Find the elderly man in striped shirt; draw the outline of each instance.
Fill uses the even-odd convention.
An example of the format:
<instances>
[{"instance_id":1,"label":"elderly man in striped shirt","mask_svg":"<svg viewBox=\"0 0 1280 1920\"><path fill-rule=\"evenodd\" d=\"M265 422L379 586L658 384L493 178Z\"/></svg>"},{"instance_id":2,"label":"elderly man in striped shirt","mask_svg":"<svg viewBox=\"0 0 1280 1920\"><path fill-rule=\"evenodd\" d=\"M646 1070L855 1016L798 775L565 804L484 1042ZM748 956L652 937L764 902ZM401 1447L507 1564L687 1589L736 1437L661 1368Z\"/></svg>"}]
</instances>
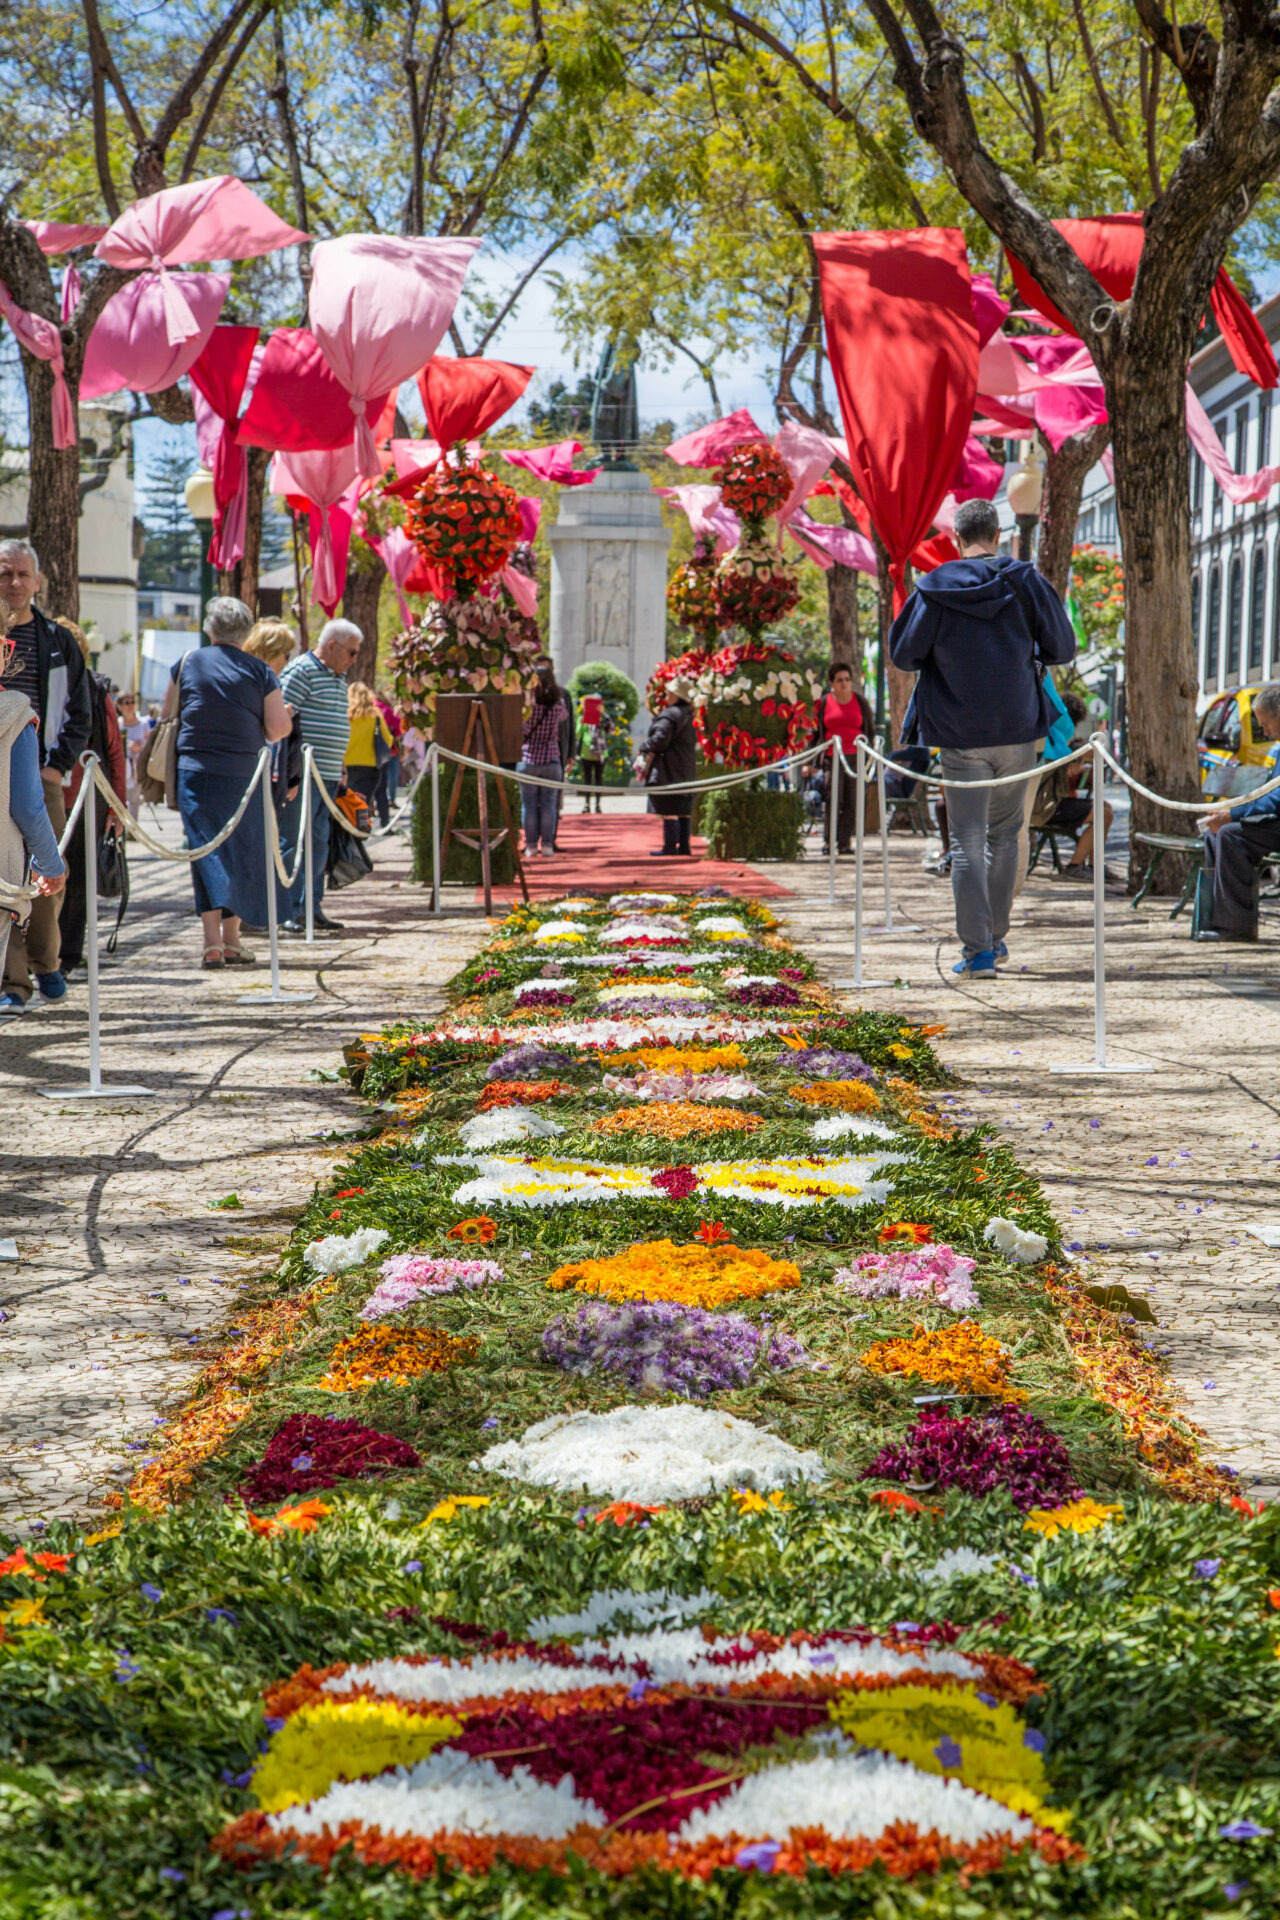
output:
<instances>
[{"instance_id":1,"label":"elderly man in striped shirt","mask_svg":"<svg viewBox=\"0 0 1280 1920\"><path fill-rule=\"evenodd\" d=\"M349 738L347 675L355 661L364 636L352 622L335 618L323 627L314 650L298 655L284 670L280 680L285 699L299 719L303 744L312 748L315 769L331 792L339 783ZM314 925L318 930L340 932L342 926L320 910L330 842L331 816L317 787L311 795L309 812L313 847ZM300 793L283 808L280 825L284 861L291 867L305 826ZM305 934L305 861L300 864L281 932Z\"/></svg>"}]
</instances>

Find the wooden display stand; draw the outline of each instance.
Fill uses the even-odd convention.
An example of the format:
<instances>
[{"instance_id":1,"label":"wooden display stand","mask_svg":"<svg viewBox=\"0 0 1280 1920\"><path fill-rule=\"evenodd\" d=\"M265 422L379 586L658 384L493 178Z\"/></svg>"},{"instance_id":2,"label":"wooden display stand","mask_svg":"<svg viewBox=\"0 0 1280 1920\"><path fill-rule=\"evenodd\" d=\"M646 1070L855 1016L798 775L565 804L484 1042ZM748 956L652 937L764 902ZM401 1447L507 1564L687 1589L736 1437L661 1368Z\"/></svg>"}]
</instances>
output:
<instances>
[{"instance_id":1,"label":"wooden display stand","mask_svg":"<svg viewBox=\"0 0 1280 1920\"><path fill-rule=\"evenodd\" d=\"M519 694L469 698L457 695L441 695L436 702L436 738L440 745L494 767L499 804L505 824L495 831L489 828L487 774L457 764L441 842L441 867L451 838L480 854L485 914L492 915L491 849L509 839L517 879L526 905L530 897L519 848L518 834L512 820L490 716L490 706L497 706L495 717L504 740L511 730L512 708L518 738L522 703ZM478 803L478 829L475 836L454 825L466 773L475 772ZM467 714L459 745L453 745L463 708Z\"/></svg>"}]
</instances>

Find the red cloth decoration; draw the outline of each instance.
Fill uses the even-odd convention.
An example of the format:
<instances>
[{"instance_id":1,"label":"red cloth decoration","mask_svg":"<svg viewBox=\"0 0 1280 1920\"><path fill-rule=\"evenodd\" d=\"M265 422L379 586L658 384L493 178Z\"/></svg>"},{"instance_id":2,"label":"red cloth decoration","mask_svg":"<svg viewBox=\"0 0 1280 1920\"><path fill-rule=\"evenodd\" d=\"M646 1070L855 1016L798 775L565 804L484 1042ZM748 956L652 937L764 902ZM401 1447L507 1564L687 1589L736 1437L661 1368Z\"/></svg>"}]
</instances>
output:
<instances>
[{"instance_id":1,"label":"red cloth decoration","mask_svg":"<svg viewBox=\"0 0 1280 1920\"><path fill-rule=\"evenodd\" d=\"M288 453L333 450L352 442L353 422L350 397L329 366L315 337L306 329L275 329L267 342L261 370L248 407L236 431L240 446L251 445ZM379 421L390 397L385 394L367 403L370 415Z\"/></svg>"},{"instance_id":2,"label":"red cloth decoration","mask_svg":"<svg viewBox=\"0 0 1280 1920\"><path fill-rule=\"evenodd\" d=\"M897 606L905 599L905 564L929 530L961 462L976 398L979 343L964 236L958 229L815 234L827 342L855 483L888 554Z\"/></svg>"},{"instance_id":3,"label":"red cloth decoration","mask_svg":"<svg viewBox=\"0 0 1280 1920\"><path fill-rule=\"evenodd\" d=\"M214 483L215 511L208 559L215 568L228 569L243 557L247 502L247 466L244 448L237 440L234 429L260 330L255 326L217 326L189 372L192 383L222 424L211 469Z\"/></svg>"},{"instance_id":4,"label":"red cloth decoration","mask_svg":"<svg viewBox=\"0 0 1280 1920\"><path fill-rule=\"evenodd\" d=\"M478 436L505 414L525 390L535 369L494 360L433 357L416 376L431 434L443 448Z\"/></svg>"},{"instance_id":5,"label":"red cloth decoration","mask_svg":"<svg viewBox=\"0 0 1280 1920\"><path fill-rule=\"evenodd\" d=\"M1112 300L1124 300L1131 296L1144 238L1143 215L1137 211L1085 219L1059 220L1053 224ZM1217 275L1211 295L1211 307L1234 366L1262 388L1280 386L1280 367L1263 328L1224 267ZM1025 301L1061 330L1076 337L1075 327L1051 302L1023 264L1010 253L1007 260L1017 288Z\"/></svg>"}]
</instances>

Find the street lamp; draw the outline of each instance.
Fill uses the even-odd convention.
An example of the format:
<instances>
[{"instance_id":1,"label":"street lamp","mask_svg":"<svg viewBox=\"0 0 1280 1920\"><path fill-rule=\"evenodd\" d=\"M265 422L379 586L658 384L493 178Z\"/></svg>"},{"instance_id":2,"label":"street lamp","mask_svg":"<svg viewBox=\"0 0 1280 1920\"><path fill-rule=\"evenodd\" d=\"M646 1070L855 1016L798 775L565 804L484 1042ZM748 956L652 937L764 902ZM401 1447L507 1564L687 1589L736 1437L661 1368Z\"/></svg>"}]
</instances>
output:
<instances>
[{"instance_id":1,"label":"street lamp","mask_svg":"<svg viewBox=\"0 0 1280 1920\"><path fill-rule=\"evenodd\" d=\"M1017 558L1027 562L1032 561L1034 532L1039 520L1044 484L1044 472L1037 446L1033 438L1027 442L1017 468L1007 484L1006 496L1019 528Z\"/></svg>"},{"instance_id":2,"label":"street lamp","mask_svg":"<svg viewBox=\"0 0 1280 1920\"><path fill-rule=\"evenodd\" d=\"M201 467L185 482L184 495L187 508L200 533L200 618L201 644L208 644L203 632L203 610L209 599L214 597L216 586L215 571L208 559L209 531L215 512L215 497L213 477L210 471Z\"/></svg>"}]
</instances>

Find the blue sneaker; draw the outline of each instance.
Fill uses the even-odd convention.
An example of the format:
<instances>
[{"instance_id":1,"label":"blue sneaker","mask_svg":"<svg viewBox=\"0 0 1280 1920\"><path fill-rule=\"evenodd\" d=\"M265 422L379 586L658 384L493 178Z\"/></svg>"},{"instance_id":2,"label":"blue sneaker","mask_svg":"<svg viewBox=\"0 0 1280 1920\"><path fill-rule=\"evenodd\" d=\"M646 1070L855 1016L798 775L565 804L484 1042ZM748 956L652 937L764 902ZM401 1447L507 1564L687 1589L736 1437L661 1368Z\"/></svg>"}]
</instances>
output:
<instances>
[{"instance_id":1,"label":"blue sneaker","mask_svg":"<svg viewBox=\"0 0 1280 1920\"><path fill-rule=\"evenodd\" d=\"M35 983L42 998L47 1001L56 1001L66 996L68 990L66 981L60 970L36 974Z\"/></svg>"},{"instance_id":2,"label":"blue sneaker","mask_svg":"<svg viewBox=\"0 0 1280 1920\"><path fill-rule=\"evenodd\" d=\"M25 1003L17 993L5 993L0 995L0 1017L22 1014L25 1010Z\"/></svg>"},{"instance_id":3,"label":"blue sneaker","mask_svg":"<svg viewBox=\"0 0 1280 1920\"><path fill-rule=\"evenodd\" d=\"M953 965L953 974L960 975L968 974L974 977L996 977L996 953L992 950L984 950L969 958L962 958Z\"/></svg>"},{"instance_id":4,"label":"blue sneaker","mask_svg":"<svg viewBox=\"0 0 1280 1920\"><path fill-rule=\"evenodd\" d=\"M1008 960L1008 949L1006 944L1003 940L998 942L994 950L995 958L997 962Z\"/></svg>"}]
</instances>

